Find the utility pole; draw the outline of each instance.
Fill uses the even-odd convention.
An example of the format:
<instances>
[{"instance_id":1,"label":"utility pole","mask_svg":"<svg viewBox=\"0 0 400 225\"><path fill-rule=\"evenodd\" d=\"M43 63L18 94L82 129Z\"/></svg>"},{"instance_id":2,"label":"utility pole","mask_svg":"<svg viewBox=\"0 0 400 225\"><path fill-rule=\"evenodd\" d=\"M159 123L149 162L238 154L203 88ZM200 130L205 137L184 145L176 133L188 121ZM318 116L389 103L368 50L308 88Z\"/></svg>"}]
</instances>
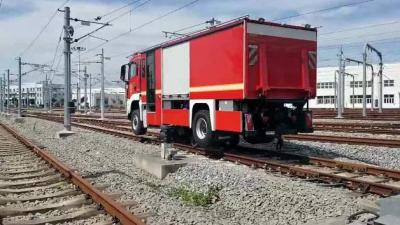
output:
<instances>
[{"instance_id":1,"label":"utility pole","mask_svg":"<svg viewBox=\"0 0 400 225\"><path fill-rule=\"evenodd\" d=\"M363 103L362 116L364 117L368 116L366 114L366 67L367 55L366 51L364 51L363 56L363 79L362 83L363 89Z\"/></svg>"},{"instance_id":2,"label":"utility pole","mask_svg":"<svg viewBox=\"0 0 400 225\"><path fill-rule=\"evenodd\" d=\"M5 105L6 99L5 92L6 94L5 88L6 90L6 84L5 73L3 73L2 83L3 81L2 88L2 112L4 113L6 112Z\"/></svg>"},{"instance_id":3,"label":"utility pole","mask_svg":"<svg viewBox=\"0 0 400 225\"><path fill-rule=\"evenodd\" d=\"M337 99L338 99L337 93L337 89L338 85L337 78L338 70L335 70L334 73L334 102L335 100L334 105L334 109L337 110L338 108L338 103Z\"/></svg>"},{"instance_id":4,"label":"utility pole","mask_svg":"<svg viewBox=\"0 0 400 225\"><path fill-rule=\"evenodd\" d=\"M21 82L22 74L21 57L18 57L18 109L17 118L21 118L21 110L22 112L21 107L22 100L21 85L22 84Z\"/></svg>"},{"instance_id":5,"label":"utility pole","mask_svg":"<svg viewBox=\"0 0 400 225\"><path fill-rule=\"evenodd\" d=\"M92 107L91 109L92 105L92 77L90 73L89 75L89 99L90 97L89 106L89 113L93 112L92 111Z\"/></svg>"},{"instance_id":6,"label":"utility pole","mask_svg":"<svg viewBox=\"0 0 400 225\"><path fill-rule=\"evenodd\" d=\"M374 105L373 107L374 101L374 72L374 68L372 64L368 63L366 63L366 66L370 67L371 71L371 111L375 110L374 109ZM360 64L364 66L364 60L362 60L362 61L350 58L346 58L345 60L346 62L350 62L357 63L359 66Z\"/></svg>"},{"instance_id":7,"label":"utility pole","mask_svg":"<svg viewBox=\"0 0 400 225\"><path fill-rule=\"evenodd\" d=\"M343 61L343 53L342 48L340 48L338 56L339 58L339 65L338 63L339 69L338 78L339 82L338 93L337 113L337 117L335 118L343 118L342 113L342 104L343 106L342 99L342 89L343 69L343 65L342 67Z\"/></svg>"},{"instance_id":8,"label":"utility pole","mask_svg":"<svg viewBox=\"0 0 400 225\"><path fill-rule=\"evenodd\" d=\"M101 62L101 87L100 100L101 118L99 119L103 120L104 118L104 86L104 58L105 60L104 53L104 49L102 48L101 54L97 54L101 57L100 64Z\"/></svg>"},{"instance_id":9,"label":"utility pole","mask_svg":"<svg viewBox=\"0 0 400 225\"><path fill-rule=\"evenodd\" d=\"M3 79L4 78L0 77L0 105L1 103L0 108L0 112L2 113L4 109L3 110L4 105L3 90L3 85L4 87L3 83Z\"/></svg>"},{"instance_id":10,"label":"utility pole","mask_svg":"<svg viewBox=\"0 0 400 225\"><path fill-rule=\"evenodd\" d=\"M52 112L52 82L50 79L50 82L49 87L50 85L49 94L50 95L49 102L49 111Z\"/></svg>"},{"instance_id":11,"label":"utility pole","mask_svg":"<svg viewBox=\"0 0 400 225\"><path fill-rule=\"evenodd\" d=\"M81 67L80 69L81 63L80 61L81 57L81 52L85 51L87 49L84 47L76 46L78 47L74 47L71 49L78 52L78 74L77 72L78 78L77 95L77 100L78 98L80 102L80 83L81 75L80 77ZM80 104L78 104L78 110L82 109L81 108Z\"/></svg>"},{"instance_id":12,"label":"utility pole","mask_svg":"<svg viewBox=\"0 0 400 225\"><path fill-rule=\"evenodd\" d=\"M10 107L9 109L10 101L9 103L10 99L10 71L8 68L7 73L7 113L10 113Z\"/></svg>"},{"instance_id":13,"label":"utility pole","mask_svg":"<svg viewBox=\"0 0 400 225\"><path fill-rule=\"evenodd\" d=\"M365 87L366 81L366 70L367 62L366 64L367 56L367 50L374 51L377 55L378 56L380 61L379 66L380 66L378 74L379 76L379 113L382 113L383 93L383 84L382 80L383 72L383 60L382 53L372 46L370 44L366 43L364 47L363 58L363 100L365 101L366 95L366 85ZM366 103L367 102L363 102L363 116L366 116Z\"/></svg>"},{"instance_id":14,"label":"utility pole","mask_svg":"<svg viewBox=\"0 0 400 225\"><path fill-rule=\"evenodd\" d=\"M44 110L47 111L48 109L48 104L47 106L48 102L48 75L46 72L45 77L45 81L43 83L43 94Z\"/></svg>"},{"instance_id":15,"label":"utility pole","mask_svg":"<svg viewBox=\"0 0 400 225\"><path fill-rule=\"evenodd\" d=\"M26 99L25 103L26 101L26 106L25 104L27 110L29 107L29 88L26 88L26 96L25 101Z\"/></svg>"},{"instance_id":16,"label":"utility pole","mask_svg":"<svg viewBox=\"0 0 400 225\"><path fill-rule=\"evenodd\" d=\"M65 76L64 99L64 129L67 131L71 131L71 117L70 113L71 91L71 51L70 47L73 33L72 28L70 25L70 9L69 7L65 7L65 12L64 10L65 15L64 20L65 18L64 25L64 70Z\"/></svg>"},{"instance_id":17,"label":"utility pole","mask_svg":"<svg viewBox=\"0 0 400 225\"><path fill-rule=\"evenodd\" d=\"M84 112L86 115L87 111L87 82L88 76L87 72L87 68L85 65L84 74Z\"/></svg>"}]
</instances>

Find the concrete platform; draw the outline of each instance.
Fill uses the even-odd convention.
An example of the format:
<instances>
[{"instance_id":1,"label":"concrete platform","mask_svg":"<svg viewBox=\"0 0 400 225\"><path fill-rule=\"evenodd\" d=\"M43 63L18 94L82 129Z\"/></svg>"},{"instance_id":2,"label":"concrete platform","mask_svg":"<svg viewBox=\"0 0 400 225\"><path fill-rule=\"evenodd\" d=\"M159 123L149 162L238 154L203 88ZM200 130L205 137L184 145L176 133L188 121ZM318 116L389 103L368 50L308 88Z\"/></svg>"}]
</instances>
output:
<instances>
[{"instance_id":1,"label":"concrete platform","mask_svg":"<svg viewBox=\"0 0 400 225\"><path fill-rule=\"evenodd\" d=\"M186 165L190 161L186 158L184 158L177 160L162 160L159 154L156 155L139 155L135 156L134 162L136 166L159 178L159 179L163 179L164 178L170 173L176 172L179 168Z\"/></svg>"},{"instance_id":2,"label":"concrete platform","mask_svg":"<svg viewBox=\"0 0 400 225\"><path fill-rule=\"evenodd\" d=\"M74 134L76 133L72 131L63 130L56 133L56 138L65 138Z\"/></svg>"}]
</instances>

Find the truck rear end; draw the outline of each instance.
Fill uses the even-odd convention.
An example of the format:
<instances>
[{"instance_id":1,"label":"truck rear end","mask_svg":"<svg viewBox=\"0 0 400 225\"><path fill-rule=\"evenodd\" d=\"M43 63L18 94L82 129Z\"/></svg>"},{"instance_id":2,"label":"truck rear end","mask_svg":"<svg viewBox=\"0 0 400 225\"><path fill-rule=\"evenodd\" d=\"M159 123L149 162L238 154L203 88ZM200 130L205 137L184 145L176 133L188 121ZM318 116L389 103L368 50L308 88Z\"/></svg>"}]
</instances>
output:
<instances>
[{"instance_id":1,"label":"truck rear end","mask_svg":"<svg viewBox=\"0 0 400 225\"><path fill-rule=\"evenodd\" d=\"M264 134L274 130L274 135L279 137L283 134L302 132L312 132L312 114L308 109L308 100L315 97L316 93L317 43L317 32L315 28L283 25L261 21L246 20L245 25L245 46L247 46L245 54L245 81L244 100L241 105L245 120L245 127L244 137L250 142L257 142L266 138Z\"/></svg>"}]
</instances>

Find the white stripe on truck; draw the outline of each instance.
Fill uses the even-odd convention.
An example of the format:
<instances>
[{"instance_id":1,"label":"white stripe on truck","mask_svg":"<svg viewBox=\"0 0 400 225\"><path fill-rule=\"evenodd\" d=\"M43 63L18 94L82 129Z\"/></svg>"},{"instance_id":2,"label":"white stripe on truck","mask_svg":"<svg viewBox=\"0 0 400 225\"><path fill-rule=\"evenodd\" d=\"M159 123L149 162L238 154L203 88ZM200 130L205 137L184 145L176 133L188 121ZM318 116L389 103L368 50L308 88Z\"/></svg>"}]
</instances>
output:
<instances>
[{"instance_id":1,"label":"white stripe on truck","mask_svg":"<svg viewBox=\"0 0 400 225\"><path fill-rule=\"evenodd\" d=\"M247 30L248 33L253 34L270 36L277 37L296 39L302 40L313 41L317 41L317 33L316 31L312 31L282 27L267 25L262 24L248 23Z\"/></svg>"}]
</instances>

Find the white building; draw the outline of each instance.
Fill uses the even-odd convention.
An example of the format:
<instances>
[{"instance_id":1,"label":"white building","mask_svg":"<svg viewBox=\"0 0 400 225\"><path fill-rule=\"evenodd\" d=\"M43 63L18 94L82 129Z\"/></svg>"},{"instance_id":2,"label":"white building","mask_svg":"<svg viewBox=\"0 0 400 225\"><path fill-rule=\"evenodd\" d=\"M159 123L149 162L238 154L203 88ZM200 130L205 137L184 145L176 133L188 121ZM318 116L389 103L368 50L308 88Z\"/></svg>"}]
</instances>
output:
<instances>
[{"instance_id":1,"label":"white building","mask_svg":"<svg viewBox=\"0 0 400 225\"><path fill-rule=\"evenodd\" d=\"M126 102L125 95L125 89L123 88L105 88L104 105L108 108L124 108L125 102ZM90 93L89 87L87 90L88 104L89 105L94 108L100 108L101 96L101 89L99 88L93 88ZM83 107L84 95L84 90L82 89L81 88L80 93L81 104ZM73 101L76 101L77 97L76 92L77 92L75 87L75 91L74 88L72 92L72 97Z\"/></svg>"},{"instance_id":2,"label":"white building","mask_svg":"<svg viewBox=\"0 0 400 225\"><path fill-rule=\"evenodd\" d=\"M334 108L335 106L335 81L335 70L339 69L336 67L324 67L322 68L318 68L317 75L317 97L309 102L310 104L310 108ZM400 63L396 63L392 64L384 64L383 75L383 108L400 108ZM362 108L362 96L363 98L362 88L363 68L361 64L360 66L346 66L345 73L354 74L354 84L352 76L345 76L345 95L344 108ZM371 77L371 70L367 67L367 107L370 108L372 99L371 96L372 86ZM379 88L378 86L379 82L379 77L374 75L373 95L374 103L374 107L378 108ZM377 65L374 65L374 72L377 73L379 69Z\"/></svg>"},{"instance_id":3,"label":"white building","mask_svg":"<svg viewBox=\"0 0 400 225\"><path fill-rule=\"evenodd\" d=\"M52 101L52 106L59 106L63 104L64 94L64 90L63 85L59 84L49 84L46 88L46 84L41 82L39 83L23 83L21 86L21 98L23 107L29 106L32 107L43 107L44 105L49 106L50 98ZM9 97L6 90L6 97L12 105L17 106L18 102L19 94L17 85L10 85L10 92Z\"/></svg>"}]
</instances>

